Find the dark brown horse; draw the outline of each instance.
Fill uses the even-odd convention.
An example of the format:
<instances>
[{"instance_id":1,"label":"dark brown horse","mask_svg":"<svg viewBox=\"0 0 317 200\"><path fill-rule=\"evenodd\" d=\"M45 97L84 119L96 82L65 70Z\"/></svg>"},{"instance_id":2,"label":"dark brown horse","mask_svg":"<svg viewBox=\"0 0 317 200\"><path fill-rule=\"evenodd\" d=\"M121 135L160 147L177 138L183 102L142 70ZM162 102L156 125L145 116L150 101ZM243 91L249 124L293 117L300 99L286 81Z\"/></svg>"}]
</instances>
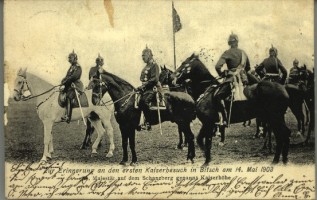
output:
<instances>
[{"instance_id":1,"label":"dark brown horse","mask_svg":"<svg viewBox=\"0 0 317 200\"><path fill-rule=\"evenodd\" d=\"M164 88L168 88L169 91L184 92L189 94L190 96L191 94L190 83L186 82L185 84L175 85L174 86L172 82L173 80L173 72L170 70L164 65L164 67L161 67L161 72L159 76L159 80L163 87ZM183 133L180 127L178 127L179 139L179 141L176 148L179 149L183 149L183 147L187 147L188 143L187 139L184 134L185 141L183 138Z\"/></svg>"},{"instance_id":2,"label":"dark brown horse","mask_svg":"<svg viewBox=\"0 0 317 200\"><path fill-rule=\"evenodd\" d=\"M264 122L269 124L275 135L277 145L273 163L278 163L282 153L283 162L287 163L288 159L289 141L290 131L286 125L284 116L288 105L289 97L287 92L283 86L277 83L263 81L249 87L249 99L246 101L237 101L233 103L230 122L233 123L239 123L256 117L262 119ZM175 83L182 83L189 78L191 81L193 96L196 102L196 110L197 116L202 123L202 127L197 138L197 142L201 148L205 150L205 165L208 165L211 160L211 151L212 137L214 134L216 128L216 124L219 120L219 118L217 106L214 100L214 95L220 85L218 81L212 76L208 70L196 55L192 55L184 61L180 67L175 71ZM229 110L230 106L229 100L226 104L227 109Z\"/></svg>"},{"instance_id":3,"label":"dark brown horse","mask_svg":"<svg viewBox=\"0 0 317 200\"><path fill-rule=\"evenodd\" d=\"M140 120L141 110L135 107L135 88L130 84L124 80L113 74L106 72L101 75L102 80L100 85L100 80L95 79L90 84L95 92L100 91L100 86L103 95L108 91L114 103L115 109L115 117L119 125L122 137L123 158L120 164L125 165L128 160L128 143L129 143L132 156L132 160L131 165L134 165L137 161L137 157L135 149L135 131L138 127ZM195 156L194 136L190 128L190 123L195 117L195 105L193 99L188 94L181 92L168 92L163 95L167 109L163 111L161 109L161 121L171 121L176 123L181 131L183 131L188 142L188 150L187 159L193 160ZM158 113L157 110L153 112L152 121L148 121L153 125L158 124Z\"/></svg>"}]
</instances>

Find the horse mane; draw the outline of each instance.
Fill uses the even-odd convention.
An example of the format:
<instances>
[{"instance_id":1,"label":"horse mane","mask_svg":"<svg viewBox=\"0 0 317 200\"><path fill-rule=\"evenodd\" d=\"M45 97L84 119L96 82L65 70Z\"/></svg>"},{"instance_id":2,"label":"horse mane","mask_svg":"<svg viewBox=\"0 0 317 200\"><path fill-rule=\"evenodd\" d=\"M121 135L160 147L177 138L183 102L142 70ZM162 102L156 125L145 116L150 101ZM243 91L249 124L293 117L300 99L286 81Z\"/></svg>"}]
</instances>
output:
<instances>
[{"instance_id":1,"label":"horse mane","mask_svg":"<svg viewBox=\"0 0 317 200\"><path fill-rule=\"evenodd\" d=\"M115 82L119 85L126 85L124 86L128 87L132 89L135 89L130 83L119 77L109 72L105 72L101 74L101 76L106 75L106 76L110 76L114 81Z\"/></svg>"},{"instance_id":2,"label":"horse mane","mask_svg":"<svg viewBox=\"0 0 317 200\"><path fill-rule=\"evenodd\" d=\"M49 89L53 87L53 85L49 83L45 80L41 78L36 75L33 74L29 72L26 72L26 77L27 77L33 81L34 81L39 84L45 89Z\"/></svg>"}]
</instances>

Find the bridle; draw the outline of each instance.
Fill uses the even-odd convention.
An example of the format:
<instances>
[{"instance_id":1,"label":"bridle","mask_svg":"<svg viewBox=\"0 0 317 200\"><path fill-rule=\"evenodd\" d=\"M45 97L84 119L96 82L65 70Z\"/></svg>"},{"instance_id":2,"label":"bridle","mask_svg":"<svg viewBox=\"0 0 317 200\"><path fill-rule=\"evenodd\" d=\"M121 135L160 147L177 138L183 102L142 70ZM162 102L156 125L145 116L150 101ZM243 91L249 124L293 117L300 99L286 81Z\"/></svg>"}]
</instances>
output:
<instances>
[{"instance_id":1,"label":"bridle","mask_svg":"<svg viewBox=\"0 0 317 200\"><path fill-rule=\"evenodd\" d=\"M17 92L18 95L23 97L23 98L27 98L25 97L24 97L22 91L26 91L29 90L30 92L30 89L27 81L25 76L21 75L17 75L23 78L21 86L19 89L19 90L15 88L14 91ZM26 89L24 89L25 87L26 85Z\"/></svg>"}]
</instances>

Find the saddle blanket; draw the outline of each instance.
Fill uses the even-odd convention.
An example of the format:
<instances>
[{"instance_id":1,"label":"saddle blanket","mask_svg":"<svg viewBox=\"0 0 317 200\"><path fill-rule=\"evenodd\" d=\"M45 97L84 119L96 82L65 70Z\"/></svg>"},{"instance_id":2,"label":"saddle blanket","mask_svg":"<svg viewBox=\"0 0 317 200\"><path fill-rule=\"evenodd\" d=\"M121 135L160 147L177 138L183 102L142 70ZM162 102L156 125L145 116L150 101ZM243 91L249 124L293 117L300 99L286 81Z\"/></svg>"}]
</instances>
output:
<instances>
[{"instance_id":1,"label":"saddle blanket","mask_svg":"<svg viewBox=\"0 0 317 200\"><path fill-rule=\"evenodd\" d=\"M78 93L78 97L80 102L81 107L89 107L88 99L86 93L84 92L80 93ZM58 100L59 105L64 108L66 105L66 98L67 94L62 92L60 92ZM76 97L71 99L72 103L72 108L78 108L79 106L79 104L77 100L76 96L74 96Z\"/></svg>"}]
</instances>

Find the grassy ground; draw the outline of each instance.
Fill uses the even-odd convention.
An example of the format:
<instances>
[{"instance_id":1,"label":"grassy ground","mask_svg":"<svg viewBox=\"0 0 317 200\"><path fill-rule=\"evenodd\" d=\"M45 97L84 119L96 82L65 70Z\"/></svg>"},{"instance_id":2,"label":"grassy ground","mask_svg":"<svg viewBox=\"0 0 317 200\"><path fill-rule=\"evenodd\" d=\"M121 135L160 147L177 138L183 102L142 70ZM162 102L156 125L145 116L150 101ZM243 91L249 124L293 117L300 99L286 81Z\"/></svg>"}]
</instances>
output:
<instances>
[{"instance_id":1,"label":"grassy ground","mask_svg":"<svg viewBox=\"0 0 317 200\"><path fill-rule=\"evenodd\" d=\"M6 161L16 162L25 161L32 161L36 162L41 159L43 151L43 125L37 115L34 102L17 102L10 100L8 115L9 122L6 128L5 135L5 153ZM116 147L113 158L106 158L105 152L108 148L107 138L104 139L98 155L92 158L89 150L79 150L84 137L85 127L83 123L73 122L69 124L63 123L55 124L53 128L54 142L54 159L68 161L83 163L92 163L110 165L119 163L122 157L121 140L121 135L115 120L113 118L114 138ZM253 120L250 127L243 127L241 123L233 125L226 131L226 145L223 147L218 146L219 138L213 138L212 155L212 164L238 163L251 162L257 163L259 162L270 163L274 156L261 149L263 145L263 139L253 139L252 137L255 132L255 120ZM163 129L163 135L160 135L158 126L154 126L152 131L137 132L136 137L136 148L138 159L140 164L152 164L175 165L187 164L186 158L187 150L181 150L175 149L178 142L178 134L176 124L166 122L162 125ZM314 141L315 139L312 133L312 139L307 146L292 144L289 153L289 157L290 163L299 164L314 164ZM294 117L289 111L286 116L287 125L291 128L292 132L296 132L296 122ZM196 163L202 164L204 160L202 152L196 147ZM197 134L200 128L199 123L194 123L192 127L193 132ZM291 139L292 143L298 142L299 138L295 141ZM276 140L273 138L273 146Z\"/></svg>"}]
</instances>

